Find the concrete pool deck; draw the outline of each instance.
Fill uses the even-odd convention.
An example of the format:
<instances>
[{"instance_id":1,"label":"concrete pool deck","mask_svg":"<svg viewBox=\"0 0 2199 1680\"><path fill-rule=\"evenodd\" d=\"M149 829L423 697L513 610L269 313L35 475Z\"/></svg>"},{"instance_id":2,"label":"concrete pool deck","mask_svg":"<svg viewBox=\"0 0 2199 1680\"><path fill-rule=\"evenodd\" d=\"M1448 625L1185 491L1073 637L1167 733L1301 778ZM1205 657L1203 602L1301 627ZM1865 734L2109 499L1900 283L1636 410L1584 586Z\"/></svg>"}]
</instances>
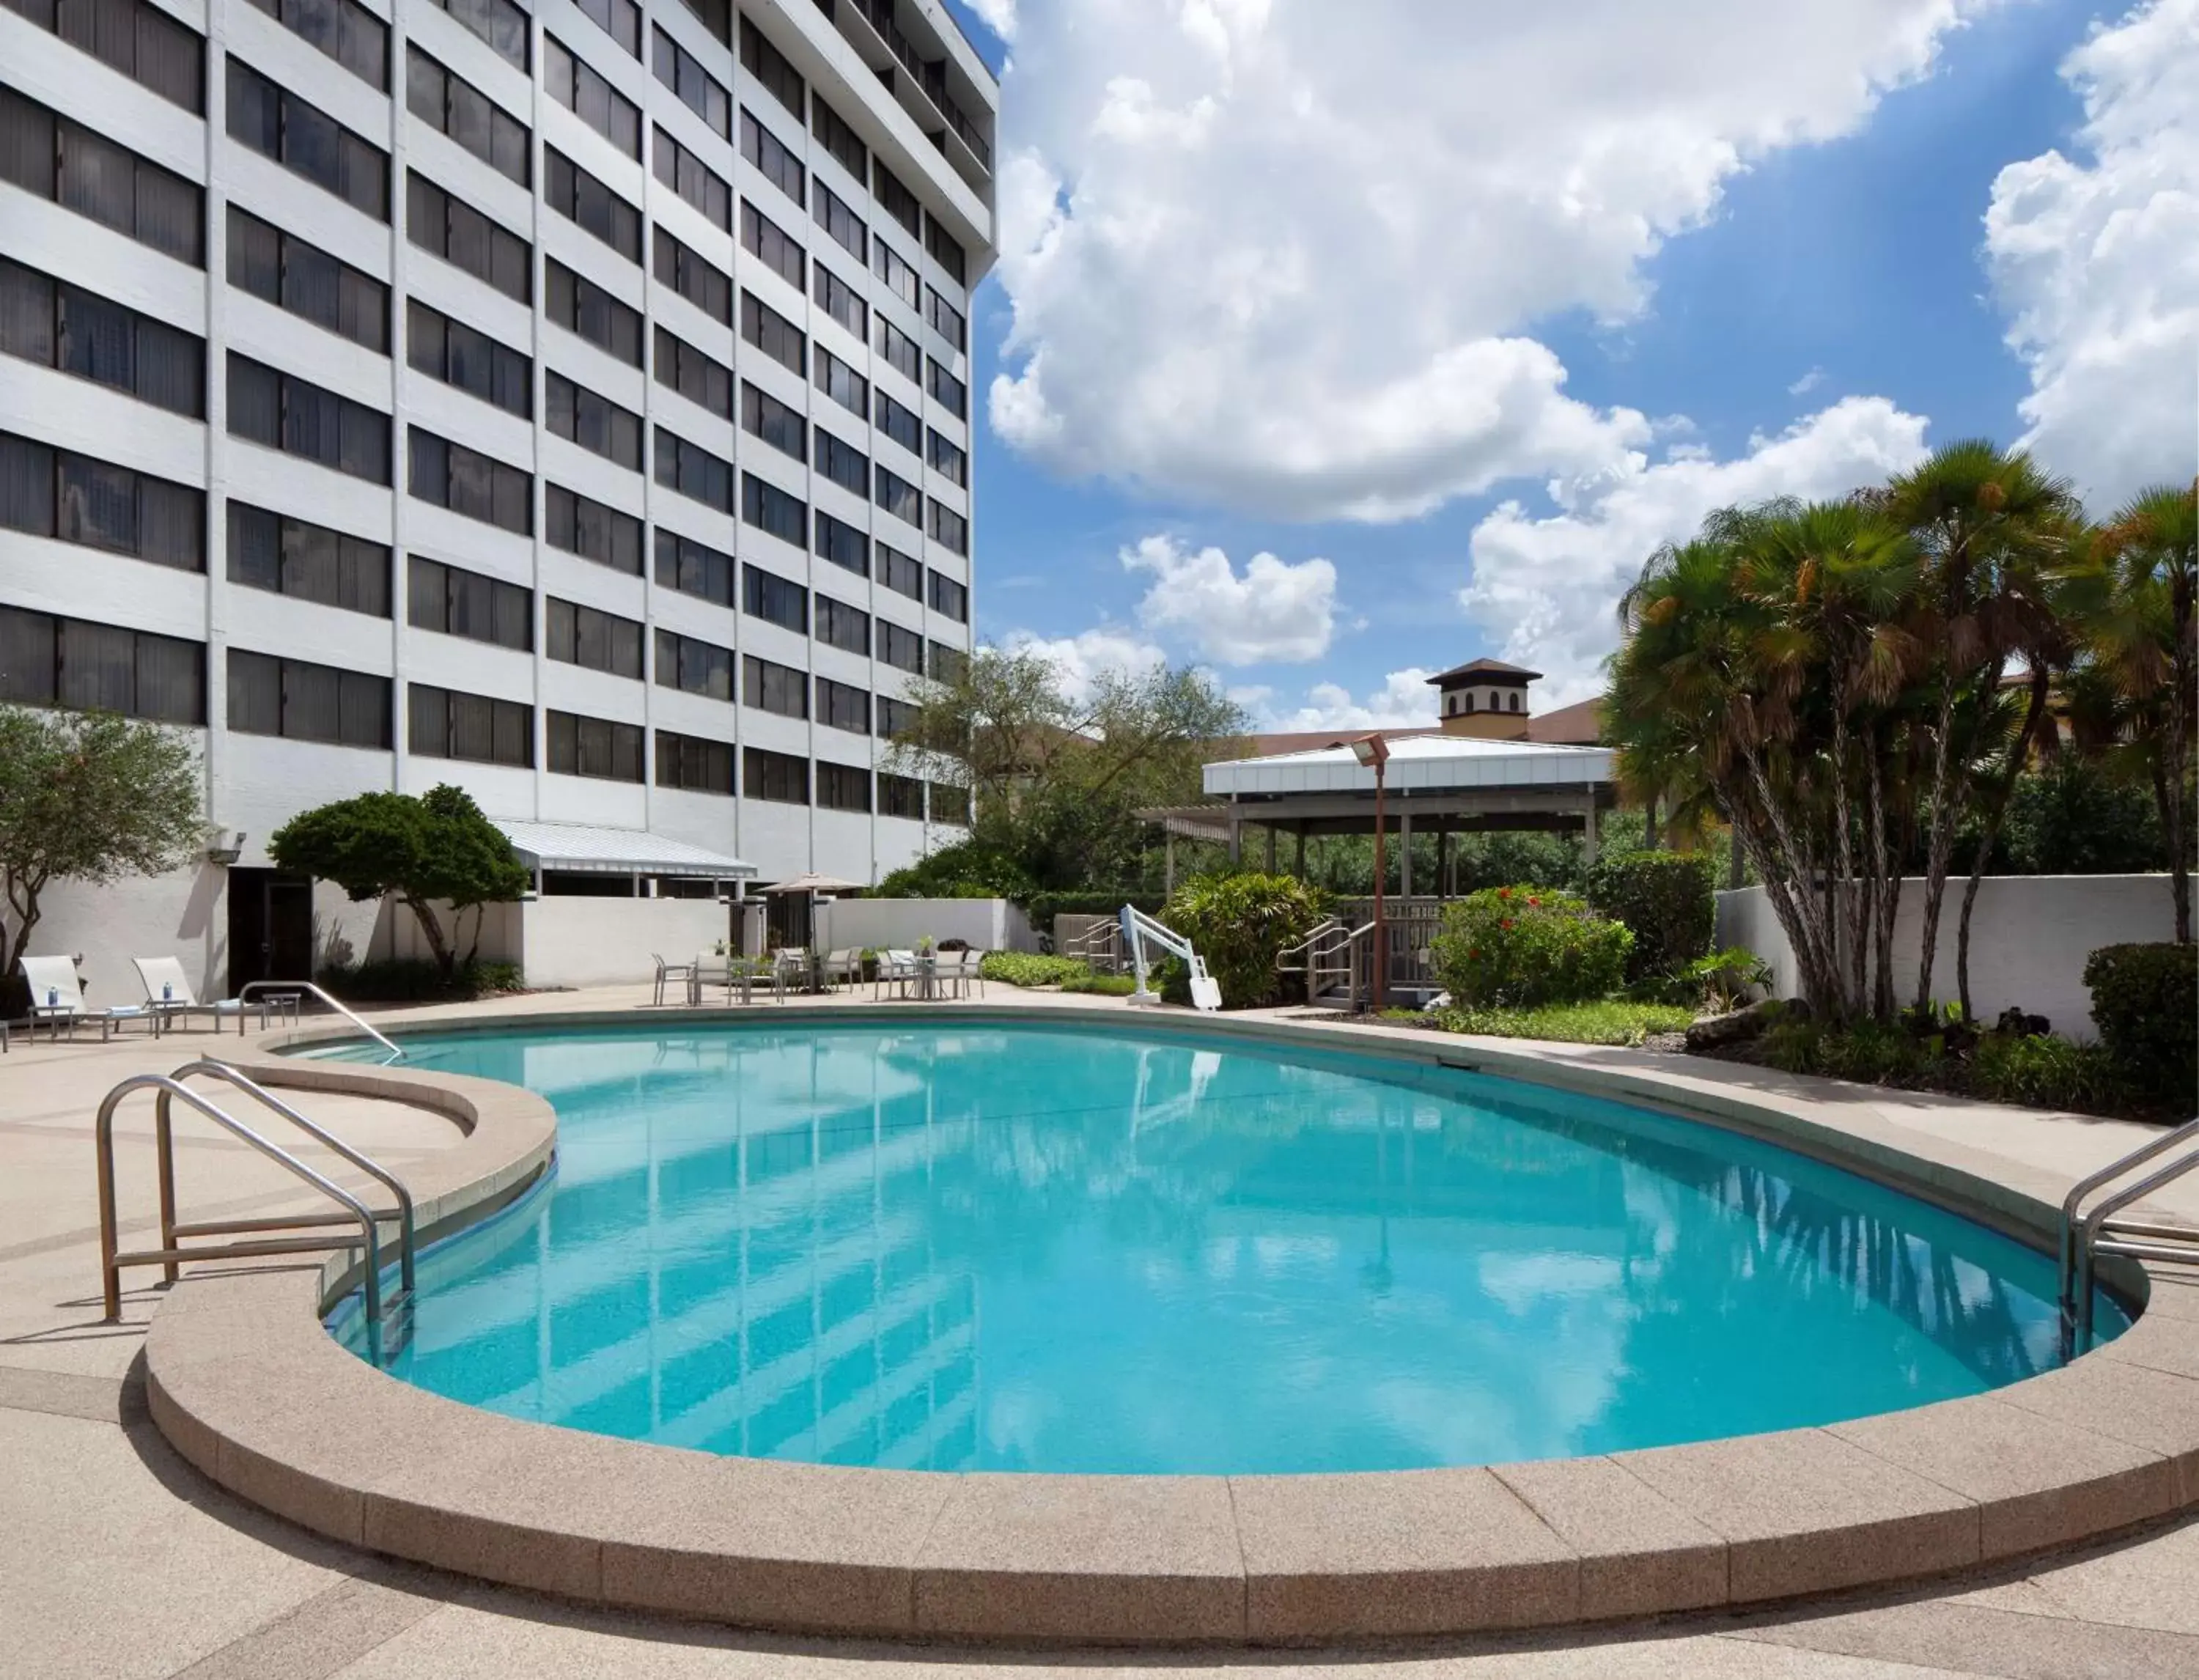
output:
<instances>
[{"instance_id":1,"label":"concrete pool deck","mask_svg":"<svg viewBox=\"0 0 2199 1680\"><path fill-rule=\"evenodd\" d=\"M2040 1382L2065 1389L2025 1406L2000 1395L1818 1432L1778 1466L1729 1442L1552 1466L1371 1478L1255 1479L1149 1491L1135 1504L1078 1479L943 1478L703 1461L715 1473L698 1491L696 1455L514 1424L404 1389L339 1352L318 1329L313 1271L291 1268L184 1285L160 1312L151 1351L154 1404L189 1457L275 1509L306 1492L289 1514L347 1541L590 1600L615 1580L692 1614L761 1612L767 1590L786 1594L768 1619L949 1637L1338 1639L1719 1603L1958 1568L2171 1513L2191 1499L2199 1371L2177 1326L2199 1327L2199 1304L2180 1290L2156 1301L2154 1352L2138 1337ZM136 1290L121 1332L100 1327L89 1234L90 1108L113 1080L212 1047L193 1038L17 1049L0 1068L0 1204L26 1241L0 1246L0 1426L50 1429L53 1414L115 1409L151 1293ZM1746 1070L1606 1051L1537 1057L1638 1077L1680 1067L1698 1100L1779 1100L1874 1147L1900 1151L2034 1194L2124 1149L2138 1129L1789 1081L1735 1082ZM704 1654L762 1672L794 1652L662 1624L662 1646L633 1647L633 1626L446 1580L427 1591L422 1620L466 1606L486 1648L512 1636L510 1603L551 1646L606 1639L641 1671L704 1672ZM314 1096L305 1105L399 1166L417 1189L495 1175L493 1126L461 1140L448 1122L370 1098ZM2190 1570L2199 1554L2184 1529L2075 1564L2031 1566L1996 1586L1934 1588L1929 1607L2023 1600L1998 1616L2053 1615L2033 1584L2057 1571ZM41 1533L61 1543L7 1560L7 1599L89 1560L65 1543L68 1514L9 1498L10 1546ZM1837 1626L1846 1649L1920 1620L1916 1604L1648 1638L1644 1651L1700 1640L1762 1642L1759 1627ZM187 1205L275 1198L257 1164L207 1137L194 1153L219 1170ZM285 1410L285 1384L324 1358L379 1398ZM191 1509L229 1502L171 1459L139 1420L125 1435L146 1462L160 1455ZM2170 1672L2199 1651L2131 1632L2129 1672ZM1628 1672L1634 1642L1605 1630L1573 1631L1593 1644L1594 1667L1518 1671ZM529 1015L633 1007L639 991L522 1000ZM1520 1047L1444 1039L1446 1055L1496 1065ZM883 1506L845 1491L849 1478L962 1487L887 1490ZM855 1530L866 1555L818 1559L819 1536ZM337 1546L338 1566L362 1580L403 1572ZM1339 1509L1333 1488L1381 1482L1384 1502ZM311 1553L323 1543L256 1515L248 1522ZM2103 1638L2089 1621L2068 1632L2097 1672ZM220 1609L252 1614L280 1567ZM38 1601L0 1602L10 1626L36 1625ZM511 1012L510 1003L434 1012L443 1020ZM426 1489L404 1484L406 1452L430 1467ZM23 1671L71 1672L70 1646ZM2054 1641L2043 1628L2025 1645L2031 1673ZM190 1422L233 1432L209 1455ZM1067 1006L996 988L992 1004ZM839 1648L802 1661L879 1661ZM545 1469L544 1437L575 1450ZM482 1430L528 1437L519 1457ZM1949 1414L1923 1434L1897 1425Z\"/></svg>"}]
</instances>

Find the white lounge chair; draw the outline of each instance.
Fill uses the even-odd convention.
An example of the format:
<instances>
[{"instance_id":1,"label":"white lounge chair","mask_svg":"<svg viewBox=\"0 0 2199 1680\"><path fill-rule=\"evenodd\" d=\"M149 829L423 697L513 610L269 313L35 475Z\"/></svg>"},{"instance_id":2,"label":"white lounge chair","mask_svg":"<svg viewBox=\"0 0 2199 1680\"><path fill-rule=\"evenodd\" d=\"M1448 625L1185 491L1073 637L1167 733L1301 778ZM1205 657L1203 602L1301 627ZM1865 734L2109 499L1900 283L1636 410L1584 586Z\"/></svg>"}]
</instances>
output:
<instances>
[{"instance_id":1,"label":"white lounge chair","mask_svg":"<svg viewBox=\"0 0 2199 1680\"><path fill-rule=\"evenodd\" d=\"M146 1012L160 1016L166 1024L196 1014L212 1017L218 1034L224 1020L235 1019L242 1035L247 1004L240 999L199 1001L180 961L172 957L132 959L144 990Z\"/></svg>"},{"instance_id":2,"label":"white lounge chair","mask_svg":"<svg viewBox=\"0 0 2199 1680\"><path fill-rule=\"evenodd\" d=\"M827 987L836 987L843 983L852 984L860 983L863 968L860 948L849 948L831 949L825 960L820 975L820 981Z\"/></svg>"},{"instance_id":3,"label":"white lounge chair","mask_svg":"<svg viewBox=\"0 0 2199 1680\"><path fill-rule=\"evenodd\" d=\"M651 954L655 966L653 1004L659 1006L663 1006L668 983L676 983L685 990L692 991L691 982L701 965L699 957L682 964L669 963L659 954Z\"/></svg>"},{"instance_id":4,"label":"white lounge chair","mask_svg":"<svg viewBox=\"0 0 2199 1680\"><path fill-rule=\"evenodd\" d=\"M42 1021L56 1040L64 1024L73 1035L78 1024L96 1023L100 1028L102 1042L108 1040L116 1027L131 1020L145 1020L158 1032L160 1022L149 1009L126 1006L93 1010L85 1005L74 962L68 956L26 957L20 960L20 967L31 992L30 1018L33 1032Z\"/></svg>"},{"instance_id":5,"label":"white lounge chair","mask_svg":"<svg viewBox=\"0 0 2199 1680\"><path fill-rule=\"evenodd\" d=\"M908 987L919 979L919 971L916 954L911 949L884 949L878 952L874 987L875 1001L889 986L905 995Z\"/></svg>"}]
</instances>

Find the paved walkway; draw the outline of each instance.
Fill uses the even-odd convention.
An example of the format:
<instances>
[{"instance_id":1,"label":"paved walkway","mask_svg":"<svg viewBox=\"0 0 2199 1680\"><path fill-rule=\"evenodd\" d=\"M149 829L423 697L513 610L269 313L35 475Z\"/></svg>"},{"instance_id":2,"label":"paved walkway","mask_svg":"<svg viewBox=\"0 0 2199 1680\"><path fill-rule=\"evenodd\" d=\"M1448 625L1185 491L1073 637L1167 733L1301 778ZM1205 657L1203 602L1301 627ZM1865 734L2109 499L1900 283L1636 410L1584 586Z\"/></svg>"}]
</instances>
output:
<instances>
[{"instance_id":1,"label":"paved walkway","mask_svg":"<svg viewBox=\"0 0 2199 1680\"><path fill-rule=\"evenodd\" d=\"M1350 1654L1215 1654L1181 1658L805 1645L690 1625L601 1614L394 1564L312 1537L235 1501L177 1459L147 1420L133 1363L155 1296L137 1273L121 1326L99 1323L90 1117L98 1095L125 1073L172 1068L213 1041L203 1035L27 1047L0 1059L0 1677L189 1676L193 1680L367 1680L367 1677L794 1677L794 1680L917 1680L970 1672L997 1680L1092 1672L1159 1677L1267 1672L1371 1680L1520 1680L1544 1677L2021 1677L2020 1680L2199 1675L2199 1523L1922 1593L1568 1636ZM1809 1083L1823 1111L1864 1129L1994 1153L2072 1175L2127 1146L2128 1128ZM196 1122L178 1125L179 1195L189 1214L278 1210L293 1201L279 1172ZM452 1141L441 1120L384 1104L317 1098L313 1111L399 1169ZM149 1110L141 1104L118 1127L124 1224L142 1229L152 1215ZM533 1000L545 1012L642 1004L646 989L612 989ZM1738 1083L1748 1071L1691 1064L1694 1076ZM1580 1052L1596 1059L1637 1063L1630 1053Z\"/></svg>"}]
</instances>

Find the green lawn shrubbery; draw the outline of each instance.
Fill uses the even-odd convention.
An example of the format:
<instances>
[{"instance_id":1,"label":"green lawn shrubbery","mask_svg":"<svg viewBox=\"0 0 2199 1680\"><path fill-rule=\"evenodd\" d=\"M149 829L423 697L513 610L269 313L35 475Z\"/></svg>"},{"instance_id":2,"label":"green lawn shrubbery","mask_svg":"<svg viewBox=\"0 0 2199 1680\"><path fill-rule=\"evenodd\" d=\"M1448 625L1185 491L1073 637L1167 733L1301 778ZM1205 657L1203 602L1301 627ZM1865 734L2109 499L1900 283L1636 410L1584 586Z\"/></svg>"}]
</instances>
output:
<instances>
[{"instance_id":1,"label":"green lawn shrubbery","mask_svg":"<svg viewBox=\"0 0 2199 1680\"><path fill-rule=\"evenodd\" d=\"M1622 985L1636 937L1625 926L1595 916L1579 897L1526 885L1484 889L1446 908L1443 930L1432 942L1436 976L1460 1007L1530 1009L1549 1004L1586 1002L1605 997Z\"/></svg>"},{"instance_id":2,"label":"green lawn shrubbery","mask_svg":"<svg viewBox=\"0 0 2199 1680\"><path fill-rule=\"evenodd\" d=\"M1408 1011L1388 1012L1385 1018L1458 1033L1598 1045L1634 1046L1653 1035L1684 1030L1693 1018L1693 1011L1683 1006L1608 999L1525 1009L1455 1007L1428 1014Z\"/></svg>"},{"instance_id":3,"label":"green lawn shrubbery","mask_svg":"<svg viewBox=\"0 0 2199 1680\"><path fill-rule=\"evenodd\" d=\"M1587 869L1585 897L1598 915L1622 924L1634 935L1624 979L1630 984L1678 975L1711 952L1715 933L1716 907L1712 863L1707 855L1637 850L1607 854Z\"/></svg>"},{"instance_id":4,"label":"green lawn shrubbery","mask_svg":"<svg viewBox=\"0 0 2199 1680\"><path fill-rule=\"evenodd\" d=\"M2094 950L2088 958L2083 977L2091 995L2093 1017L2102 1041L2132 1084L2187 1111L2199 1096L2199 946L2154 943L2111 945Z\"/></svg>"},{"instance_id":5,"label":"green lawn shrubbery","mask_svg":"<svg viewBox=\"0 0 2199 1680\"><path fill-rule=\"evenodd\" d=\"M1254 1007L1278 1000L1282 986L1278 964L1284 950L1304 939L1326 912L1321 894L1293 877L1248 872L1196 877L1180 886L1165 906L1160 919L1171 930L1189 940L1219 985L1225 1008Z\"/></svg>"},{"instance_id":6,"label":"green lawn shrubbery","mask_svg":"<svg viewBox=\"0 0 2199 1680\"><path fill-rule=\"evenodd\" d=\"M458 966L447 977L433 960L376 960L349 968L324 968L316 978L332 995L353 1002L436 1002L463 1001L526 989L519 965L505 961L479 961Z\"/></svg>"},{"instance_id":7,"label":"green lawn shrubbery","mask_svg":"<svg viewBox=\"0 0 2199 1680\"><path fill-rule=\"evenodd\" d=\"M1074 980L1093 977L1089 964L1079 959L996 950L987 954L980 961L980 972L984 979L1024 988L1064 986Z\"/></svg>"}]
</instances>

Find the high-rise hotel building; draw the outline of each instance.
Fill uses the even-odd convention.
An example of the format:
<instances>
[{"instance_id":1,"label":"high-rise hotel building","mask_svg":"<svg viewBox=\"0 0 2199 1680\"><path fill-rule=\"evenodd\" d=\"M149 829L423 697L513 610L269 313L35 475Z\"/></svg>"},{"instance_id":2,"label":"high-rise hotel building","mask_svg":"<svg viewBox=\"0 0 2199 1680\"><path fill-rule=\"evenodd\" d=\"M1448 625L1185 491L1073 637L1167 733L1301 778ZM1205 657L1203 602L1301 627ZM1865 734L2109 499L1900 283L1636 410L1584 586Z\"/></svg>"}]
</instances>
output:
<instances>
[{"instance_id":1,"label":"high-rise hotel building","mask_svg":"<svg viewBox=\"0 0 2199 1680\"><path fill-rule=\"evenodd\" d=\"M265 863L265 837L297 810L367 790L463 785L499 820L597 825L747 860L765 883L813 870L869 882L965 820L959 791L892 773L886 746L914 681L966 656L971 635L970 293L991 260L995 81L936 0L0 0L0 700L110 709L201 732L212 864L109 898L129 936L163 954L206 935L211 985L230 881Z\"/></svg>"}]
</instances>

